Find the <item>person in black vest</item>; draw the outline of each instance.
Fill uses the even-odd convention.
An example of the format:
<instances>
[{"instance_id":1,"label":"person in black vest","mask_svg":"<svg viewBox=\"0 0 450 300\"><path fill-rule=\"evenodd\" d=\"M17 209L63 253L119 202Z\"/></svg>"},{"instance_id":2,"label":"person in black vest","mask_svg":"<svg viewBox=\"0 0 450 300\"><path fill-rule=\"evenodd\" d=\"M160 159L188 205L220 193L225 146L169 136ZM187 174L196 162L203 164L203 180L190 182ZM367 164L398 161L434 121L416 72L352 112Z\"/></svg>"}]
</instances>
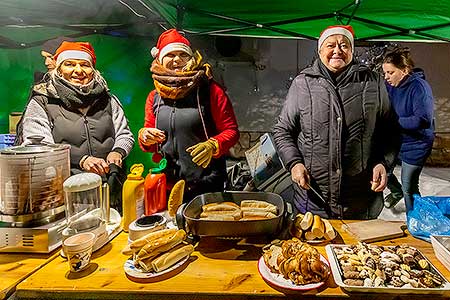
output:
<instances>
[{"instance_id":1,"label":"person in black vest","mask_svg":"<svg viewBox=\"0 0 450 300\"><path fill-rule=\"evenodd\" d=\"M104 177L110 173L112 168L122 167L123 161L130 152L134 144L134 137L130 130L122 107L117 97L111 94L105 80L95 68L96 58L94 50L88 42L65 42L56 50L54 57L56 63L56 68L48 74L50 79L34 86L31 97L23 116L22 132L24 145L30 143L30 136L39 136L43 138L43 143L71 144L70 156L71 172L75 174L83 171L96 173ZM120 208L120 204L114 205L112 200L111 205Z\"/></svg>"},{"instance_id":2,"label":"person in black vest","mask_svg":"<svg viewBox=\"0 0 450 300\"><path fill-rule=\"evenodd\" d=\"M184 202L188 201L197 195L209 192L222 192L227 178L225 160L223 156L239 140L239 133L236 118L230 101L224 90L213 80L210 65L203 62L200 53L191 49L189 41L175 29L170 29L162 33L158 40L157 46L152 49L152 54L155 59L151 67L152 76L155 86L155 90L151 91L146 100L144 126L139 132L139 144L143 151L150 152L160 152L167 160L167 167L164 171L167 177L167 188L170 190L177 180L183 179L187 182L184 196Z\"/></svg>"}]
</instances>

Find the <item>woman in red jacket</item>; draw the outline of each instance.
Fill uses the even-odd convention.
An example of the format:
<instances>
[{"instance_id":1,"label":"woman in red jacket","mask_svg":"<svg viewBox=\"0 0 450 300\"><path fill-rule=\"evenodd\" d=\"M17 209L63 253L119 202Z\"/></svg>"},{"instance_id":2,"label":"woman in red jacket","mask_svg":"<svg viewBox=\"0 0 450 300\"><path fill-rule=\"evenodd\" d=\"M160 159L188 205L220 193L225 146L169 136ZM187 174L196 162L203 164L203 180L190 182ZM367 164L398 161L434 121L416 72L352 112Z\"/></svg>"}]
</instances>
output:
<instances>
[{"instance_id":1,"label":"woman in red jacket","mask_svg":"<svg viewBox=\"0 0 450 300\"><path fill-rule=\"evenodd\" d=\"M216 192L223 191L227 179L225 160L223 156L239 140L239 133L236 118L230 101L224 90L213 80L210 65L202 62L202 58L198 51L193 51L188 40L175 29L170 29L161 34L158 40L157 46L152 49L152 55L155 59L151 66L152 77L154 81L155 89L149 93L146 102L144 127L139 130L139 144L143 151L152 152L160 152L167 160L166 174L169 190L175 182L183 178L186 182L184 201L189 201L197 195L209 192Z\"/></svg>"}]
</instances>

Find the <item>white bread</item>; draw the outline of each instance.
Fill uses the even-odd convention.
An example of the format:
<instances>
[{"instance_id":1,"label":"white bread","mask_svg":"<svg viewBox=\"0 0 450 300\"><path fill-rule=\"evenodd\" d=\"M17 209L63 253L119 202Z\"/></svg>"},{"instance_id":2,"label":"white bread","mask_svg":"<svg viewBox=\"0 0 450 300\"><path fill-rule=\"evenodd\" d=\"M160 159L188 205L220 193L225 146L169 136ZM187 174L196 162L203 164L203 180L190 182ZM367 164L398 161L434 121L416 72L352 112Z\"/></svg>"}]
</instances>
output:
<instances>
[{"instance_id":1,"label":"white bread","mask_svg":"<svg viewBox=\"0 0 450 300\"><path fill-rule=\"evenodd\" d=\"M244 211L242 212L242 216L243 218L252 217L263 217L267 219L275 218L278 217L274 214L270 212L262 211Z\"/></svg>"},{"instance_id":2,"label":"white bread","mask_svg":"<svg viewBox=\"0 0 450 300\"><path fill-rule=\"evenodd\" d=\"M304 216L300 224L301 229L305 231L309 229L312 226L313 222L313 214L311 212L307 212Z\"/></svg>"},{"instance_id":3,"label":"white bread","mask_svg":"<svg viewBox=\"0 0 450 300\"><path fill-rule=\"evenodd\" d=\"M315 239L317 237L310 231L306 231L305 234L305 239L309 241L311 241Z\"/></svg>"},{"instance_id":4,"label":"white bread","mask_svg":"<svg viewBox=\"0 0 450 300\"><path fill-rule=\"evenodd\" d=\"M324 219L322 219L322 220L324 224L324 238L327 240L332 240L336 237L336 233L333 227L329 221L330 220Z\"/></svg>"},{"instance_id":5,"label":"white bread","mask_svg":"<svg viewBox=\"0 0 450 300\"><path fill-rule=\"evenodd\" d=\"M170 267L179 261L187 256L188 256L194 251L194 247L192 245L188 244L180 247L177 247L161 255L154 259L151 263L152 267L156 272L160 272Z\"/></svg>"},{"instance_id":6,"label":"white bread","mask_svg":"<svg viewBox=\"0 0 450 300\"><path fill-rule=\"evenodd\" d=\"M320 216L318 215L314 215L312 229L311 227L311 232L313 233L316 238L322 238L324 234L324 225Z\"/></svg>"},{"instance_id":7,"label":"white bread","mask_svg":"<svg viewBox=\"0 0 450 300\"><path fill-rule=\"evenodd\" d=\"M242 212L247 211L264 212L270 212L276 215L277 215L277 207L275 206L269 206L267 207L262 208L258 207L243 207L241 208Z\"/></svg>"},{"instance_id":8,"label":"white bread","mask_svg":"<svg viewBox=\"0 0 450 300\"><path fill-rule=\"evenodd\" d=\"M187 233L183 230L178 230L173 234L168 236L164 236L160 238L154 240L153 242L146 245L140 250L136 256L136 262L147 258L154 257L161 253L166 251L181 243L184 239Z\"/></svg>"},{"instance_id":9,"label":"white bread","mask_svg":"<svg viewBox=\"0 0 450 300\"><path fill-rule=\"evenodd\" d=\"M152 232L134 241L129 245L131 249L134 253L135 252L139 251L142 247L149 243L151 243L155 240L164 236L172 235L178 230L174 228L171 229L165 229L157 231Z\"/></svg>"},{"instance_id":10,"label":"white bread","mask_svg":"<svg viewBox=\"0 0 450 300\"><path fill-rule=\"evenodd\" d=\"M202 210L203 212L214 211L234 211L239 209L240 208L236 203L232 202L221 202L217 203L212 203L206 204L202 206Z\"/></svg>"}]
</instances>

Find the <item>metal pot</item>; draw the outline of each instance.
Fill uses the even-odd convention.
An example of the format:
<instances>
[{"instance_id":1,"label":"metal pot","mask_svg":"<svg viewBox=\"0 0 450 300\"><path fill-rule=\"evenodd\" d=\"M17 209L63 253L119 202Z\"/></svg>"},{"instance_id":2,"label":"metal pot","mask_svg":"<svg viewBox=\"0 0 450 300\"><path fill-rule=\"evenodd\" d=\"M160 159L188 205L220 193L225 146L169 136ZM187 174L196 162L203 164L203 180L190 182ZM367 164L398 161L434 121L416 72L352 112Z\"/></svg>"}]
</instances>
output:
<instances>
[{"instance_id":1,"label":"metal pot","mask_svg":"<svg viewBox=\"0 0 450 300\"><path fill-rule=\"evenodd\" d=\"M208 193L197 196L187 204L180 206L177 212L177 226L186 230L188 234L196 236L233 237L244 237L262 235L276 235L281 229L283 221L286 215L285 203L279 194L264 192L224 192L222 193ZM229 201L240 205L242 200L259 200L268 202L274 204L278 209L278 214L276 218L263 220L237 221L222 221L202 220L199 218L203 205L210 203Z\"/></svg>"},{"instance_id":2,"label":"metal pot","mask_svg":"<svg viewBox=\"0 0 450 300\"><path fill-rule=\"evenodd\" d=\"M64 201L63 184L64 180L70 176L70 158L69 156L70 146L61 144L41 144L42 138L33 138L30 145L12 147L0 150L0 209L1 217L0 221L11 222L15 220L4 216L16 216L29 215L31 220L36 217L43 218L43 212L52 210L59 207L64 211ZM23 217L19 222L25 221Z\"/></svg>"}]
</instances>

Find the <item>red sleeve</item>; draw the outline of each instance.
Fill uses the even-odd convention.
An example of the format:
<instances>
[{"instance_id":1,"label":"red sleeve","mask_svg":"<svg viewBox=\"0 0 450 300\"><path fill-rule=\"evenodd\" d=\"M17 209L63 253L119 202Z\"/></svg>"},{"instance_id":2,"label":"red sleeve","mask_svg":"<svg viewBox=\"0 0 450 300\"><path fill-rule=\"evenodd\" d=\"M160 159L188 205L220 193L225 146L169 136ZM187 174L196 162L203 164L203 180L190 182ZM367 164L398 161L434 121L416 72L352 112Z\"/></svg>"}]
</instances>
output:
<instances>
[{"instance_id":1,"label":"red sleeve","mask_svg":"<svg viewBox=\"0 0 450 300\"><path fill-rule=\"evenodd\" d=\"M219 147L219 152L215 157L219 157L228 152L231 147L239 141L239 131L237 122L231 102L222 87L221 87L215 82L211 80L210 89L210 103L212 115L218 134L211 137L218 141Z\"/></svg>"},{"instance_id":2,"label":"red sleeve","mask_svg":"<svg viewBox=\"0 0 450 300\"><path fill-rule=\"evenodd\" d=\"M149 128L153 128L155 125L155 116L153 110L153 105L155 93L155 89L148 94L146 101L145 108L145 114L144 127ZM145 152L156 152L156 148L155 145L147 146L143 145L140 140L138 137L138 139L140 148Z\"/></svg>"}]
</instances>

